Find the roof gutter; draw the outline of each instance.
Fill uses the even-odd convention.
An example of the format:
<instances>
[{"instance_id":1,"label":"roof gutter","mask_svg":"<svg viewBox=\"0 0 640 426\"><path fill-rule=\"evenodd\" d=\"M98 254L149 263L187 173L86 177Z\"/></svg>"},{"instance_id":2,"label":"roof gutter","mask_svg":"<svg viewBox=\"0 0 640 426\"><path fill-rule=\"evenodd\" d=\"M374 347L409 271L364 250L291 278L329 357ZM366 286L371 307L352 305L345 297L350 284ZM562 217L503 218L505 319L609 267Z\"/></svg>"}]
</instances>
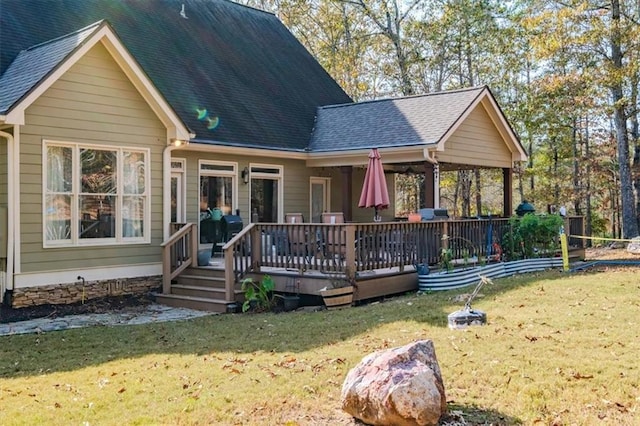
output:
<instances>
[{"instance_id":1,"label":"roof gutter","mask_svg":"<svg viewBox=\"0 0 640 426\"><path fill-rule=\"evenodd\" d=\"M7 223L7 230L6 253L7 257L6 270L6 291L13 291L14 283L14 230L15 228L14 223L15 217L8 209L15 204L14 193L14 163L13 159L15 150L15 142L12 134L0 130L0 136L7 140ZM0 294L0 300L4 298L4 294ZM0 116L1 120L6 116Z\"/></svg>"}]
</instances>

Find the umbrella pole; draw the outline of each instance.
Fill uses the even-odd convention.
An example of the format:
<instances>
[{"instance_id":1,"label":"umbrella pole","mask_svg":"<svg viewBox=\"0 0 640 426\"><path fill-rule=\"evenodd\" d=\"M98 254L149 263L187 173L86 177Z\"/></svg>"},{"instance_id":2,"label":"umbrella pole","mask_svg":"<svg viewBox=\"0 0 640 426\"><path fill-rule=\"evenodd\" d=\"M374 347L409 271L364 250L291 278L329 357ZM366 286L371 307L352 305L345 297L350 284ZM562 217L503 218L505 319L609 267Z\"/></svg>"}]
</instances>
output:
<instances>
[{"instance_id":1,"label":"umbrella pole","mask_svg":"<svg viewBox=\"0 0 640 426\"><path fill-rule=\"evenodd\" d=\"M374 219L373 217L374 222L380 222L382 218L379 216L378 207L375 207L374 210Z\"/></svg>"}]
</instances>

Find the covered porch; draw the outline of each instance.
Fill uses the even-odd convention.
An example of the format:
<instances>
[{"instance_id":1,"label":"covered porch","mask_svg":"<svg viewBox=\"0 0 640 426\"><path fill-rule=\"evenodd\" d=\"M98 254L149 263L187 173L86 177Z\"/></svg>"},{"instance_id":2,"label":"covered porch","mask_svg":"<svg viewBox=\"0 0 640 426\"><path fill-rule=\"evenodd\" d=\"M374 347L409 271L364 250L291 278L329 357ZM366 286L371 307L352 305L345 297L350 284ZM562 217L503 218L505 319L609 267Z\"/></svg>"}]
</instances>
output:
<instances>
[{"instance_id":1,"label":"covered porch","mask_svg":"<svg viewBox=\"0 0 640 426\"><path fill-rule=\"evenodd\" d=\"M487 169L499 171L491 177L492 185L498 186L502 195L500 206L484 213L479 211L474 215L512 216L513 167L527 159L526 152L502 112L491 92L486 86L424 95L324 107L320 108L310 147L310 153L306 163L307 167L331 171L333 179L340 183L339 192L332 195L331 211L343 211L347 221L363 222L371 220L372 214L356 208L370 148L378 149L387 176L408 173L421 176L420 200L414 205L414 211L420 208L446 208L453 212L457 206L451 205L441 195L441 180L443 173ZM384 220L390 221L402 214L392 208L383 213ZM392 199L396 196L393 179L386 179Z\"/></svg>"}]
</instances>

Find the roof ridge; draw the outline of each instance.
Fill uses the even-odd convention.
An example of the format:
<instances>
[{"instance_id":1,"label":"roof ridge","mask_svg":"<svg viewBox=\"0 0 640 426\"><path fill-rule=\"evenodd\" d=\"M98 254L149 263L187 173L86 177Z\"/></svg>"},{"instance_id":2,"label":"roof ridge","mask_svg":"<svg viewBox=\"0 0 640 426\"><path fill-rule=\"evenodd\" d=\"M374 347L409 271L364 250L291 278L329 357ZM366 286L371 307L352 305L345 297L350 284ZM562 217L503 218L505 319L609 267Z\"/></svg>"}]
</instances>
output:
<instances>
[{"instance_id":1,"label":"roof ridge","mask_svg":"<svg viewBox=\"0 0 640 426\"><path fill-rule=\"evenodd\" d=\"M361 105L374 103L389 102L406 99L411 99L434 96L473 91L480 91L485 89L489 86L484 85L482 86L476 86L464 88L447 90L443 91L412 95L408 95L397 97L374 99L349 103L320 106L319 109L324 109L344 107Z\"/></svg>"},{"instance_id":2,"label":"roof ridge","mask_svg":"<svg viewBox=\"0 0 640 426\"><path fill-rule=\"evenodd\" d=\"M230 3L235 6L240 6L244 8L251 9L251 10L267 14L274 16L279 19L275 13L270 11L265 10L252 6L245 4L235 2L237 1L229 0L220 0L227 3Z\"/></svg>"},{"instance_id":3,"label":"roof ridge","mask_svg":"<svg viewBox=\"0 0 640 426\"><path fill-rule=\"evenodd\" d=\"M87 30L95 27L96 28L103 24L103 23L107 21L103 20L98 21L70 33L65 34L60 36L29 47L21 51L24 52L31 51L49 44L51 44L69 37L74 35L79 34Z\"/></svg>"}]
</instances>

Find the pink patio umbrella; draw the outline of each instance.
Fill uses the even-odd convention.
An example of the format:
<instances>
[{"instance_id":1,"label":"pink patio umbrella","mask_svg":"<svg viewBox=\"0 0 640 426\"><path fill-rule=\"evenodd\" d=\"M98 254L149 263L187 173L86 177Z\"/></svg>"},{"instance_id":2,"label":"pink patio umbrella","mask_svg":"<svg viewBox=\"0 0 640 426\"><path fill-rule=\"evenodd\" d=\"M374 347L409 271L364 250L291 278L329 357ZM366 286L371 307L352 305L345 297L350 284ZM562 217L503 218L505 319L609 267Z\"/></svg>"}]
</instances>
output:
<instances>
[{"instance_id":1,"label":"pink patio umbrella","mask_svg":"<svg viewBox=\"0 0 640 426\"><path fill-rule=\"evenodd\" d=\"M369 160L361 194L358 206L362 208L368 208L373 207L375 210L374 217L374 221L380 221L380 217L378 213L379 209L384 209L389 207L389 197L383 168L380 155L377 149L373 148L369 154Z\"/></svg>"}]
</instances>

